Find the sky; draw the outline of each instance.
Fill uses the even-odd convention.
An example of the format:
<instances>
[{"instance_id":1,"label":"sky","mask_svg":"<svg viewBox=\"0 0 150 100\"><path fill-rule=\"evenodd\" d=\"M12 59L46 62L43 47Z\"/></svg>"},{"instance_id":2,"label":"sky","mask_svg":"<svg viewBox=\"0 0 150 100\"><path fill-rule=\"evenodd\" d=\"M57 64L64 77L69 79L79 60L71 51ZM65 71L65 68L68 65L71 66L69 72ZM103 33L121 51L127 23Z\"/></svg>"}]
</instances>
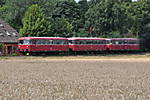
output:
<instances>
[{"instance_id":1,"label":"sky","mask_svg":"<svg viewBox=\"0 0 150 100\"><path fill-rule=\"evenodd\" d=\"M75 0L77 2L80 0ZM138 1L136 0L131 0L134 1ZM88 1L89 1L90 0L88 0Z\"/></svg>"},{"instance_id":2,"label":"sky","mask_svg":"<svg viewBox=\"0 0 150 100\"><path fill-rule=\"evenodd\" d=\"M81 0L75 0L77 2ZM90 0L86 0L88 1Z\"/></svg>"}]
</instances>

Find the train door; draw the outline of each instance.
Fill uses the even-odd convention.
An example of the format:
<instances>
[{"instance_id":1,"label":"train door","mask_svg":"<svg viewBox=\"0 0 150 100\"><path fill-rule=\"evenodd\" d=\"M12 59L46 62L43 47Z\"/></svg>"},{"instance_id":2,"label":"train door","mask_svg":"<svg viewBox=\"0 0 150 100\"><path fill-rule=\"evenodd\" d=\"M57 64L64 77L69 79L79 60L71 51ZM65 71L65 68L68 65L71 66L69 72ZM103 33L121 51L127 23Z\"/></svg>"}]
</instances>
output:
<instances>
[{"instance_id":1,"label":"train door","mask_svg":"<svg viewBox=\"0 0 150 100\"><path fill-rule=\"evenodd\" d=\"M124 50L128 50L129 49L128 40L124 40Z\"/></svg>"}]
</instances>

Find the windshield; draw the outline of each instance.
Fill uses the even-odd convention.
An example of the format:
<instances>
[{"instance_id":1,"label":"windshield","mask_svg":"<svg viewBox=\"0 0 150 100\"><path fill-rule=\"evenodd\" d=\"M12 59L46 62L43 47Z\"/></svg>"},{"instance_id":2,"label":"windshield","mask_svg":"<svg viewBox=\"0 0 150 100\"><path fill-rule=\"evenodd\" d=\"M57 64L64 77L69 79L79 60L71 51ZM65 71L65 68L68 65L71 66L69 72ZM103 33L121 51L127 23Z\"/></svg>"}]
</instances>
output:
<instances>
[{"instance_id":1,"label":"windshield","mask_svg":"<svg viewBox=\"0 0 150 100\"><path fill-rule=\"evenodd\" d=\"M19 40L19 44L29 45L30 44L30 40Z\"/></svg>"}]
</instances>

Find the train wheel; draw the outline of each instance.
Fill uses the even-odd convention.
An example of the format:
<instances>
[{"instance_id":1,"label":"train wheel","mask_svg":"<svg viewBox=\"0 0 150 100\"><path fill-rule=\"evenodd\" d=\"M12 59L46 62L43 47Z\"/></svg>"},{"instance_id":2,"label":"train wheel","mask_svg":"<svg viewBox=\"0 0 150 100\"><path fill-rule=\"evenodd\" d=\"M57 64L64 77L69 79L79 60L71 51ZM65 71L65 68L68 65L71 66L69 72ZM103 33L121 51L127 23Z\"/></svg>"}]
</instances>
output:
<instances>
[{"instance_id":1,"label":"train wheel","mask_svg":"<svg viewBox=\"0 0 150 100\"><path fill-rule=\"evenodd\" d=\"M20 52L20 56L25 56L26 54L24 52Z\"/></svg>"}]
</instances>

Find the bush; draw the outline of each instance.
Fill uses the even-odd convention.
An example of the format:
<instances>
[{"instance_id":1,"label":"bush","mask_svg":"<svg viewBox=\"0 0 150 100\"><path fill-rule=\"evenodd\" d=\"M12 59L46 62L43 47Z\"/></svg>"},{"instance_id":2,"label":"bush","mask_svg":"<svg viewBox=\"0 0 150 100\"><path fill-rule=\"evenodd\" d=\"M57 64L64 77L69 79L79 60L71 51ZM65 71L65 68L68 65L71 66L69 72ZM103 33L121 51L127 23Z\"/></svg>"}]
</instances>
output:
<instances>
[{"instance_id":1,"label":"bush","mask_svg":"<svg viewBox=\"0 0 150 100\"><path fill-rule=\"evenodd\" d=\"M0 44L0 48L4 47L3 46L3 44Z\"/></svg>"}]
</instances>

